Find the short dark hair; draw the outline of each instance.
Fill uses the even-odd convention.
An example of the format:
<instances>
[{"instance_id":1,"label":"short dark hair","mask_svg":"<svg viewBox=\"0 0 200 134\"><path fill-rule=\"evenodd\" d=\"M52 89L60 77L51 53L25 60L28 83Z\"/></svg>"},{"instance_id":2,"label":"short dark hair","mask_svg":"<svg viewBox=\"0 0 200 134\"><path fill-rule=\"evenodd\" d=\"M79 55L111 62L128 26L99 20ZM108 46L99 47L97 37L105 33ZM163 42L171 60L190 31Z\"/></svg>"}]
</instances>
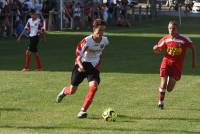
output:
<instances>
[{"instance_id":1,"label":"short dark hair","mask_svg":"<svg viewBox=\"0 0 200 134\"><path fill-rule=\"evenodd\" d=\"M101 19L95 19L93 22L93 28L97 28L99 26L106 26L106 22Z\"/></svg>"},{"instance_id":2,"label":"short dark hair","mask_svg":"<svg viewBox=\"0 0 200 134\"><path fill-rule=\"evenodd\" d=\"M171 20L170 19L169 24L175 25L174 26L178 27L178 25L175 20Z\"/></svg>"}]
</instances>

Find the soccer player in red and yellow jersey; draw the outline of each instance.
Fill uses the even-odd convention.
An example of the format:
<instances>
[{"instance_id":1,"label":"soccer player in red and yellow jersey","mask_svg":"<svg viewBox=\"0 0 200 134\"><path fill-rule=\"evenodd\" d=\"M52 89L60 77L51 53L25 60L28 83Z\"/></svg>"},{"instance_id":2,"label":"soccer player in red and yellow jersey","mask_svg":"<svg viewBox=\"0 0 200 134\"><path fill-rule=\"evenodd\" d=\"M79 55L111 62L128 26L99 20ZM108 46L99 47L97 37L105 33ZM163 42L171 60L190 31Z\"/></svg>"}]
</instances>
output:
<instances>
[{"instance_id":1,"label":"soccer player in red and yellow jersey","mask_svg":"<svg viewBox=\"0 0 200 134\"><path fill-rule=\"evenodd\" d=\"M79 118L86 118L87 116L87 110L91 104L95 94L98 88L98 86L100 82L100 74L99 69L101 62L102 53L105 47L109 42L107 37L103 36L104 30L105 32L106 25L104 21L100 19L96 19L93 23L93 34L90 35L86 37L77 45L76 52L76 56L75 65L72 71L71 81L71 85L68 87L64 87L62 91L58 94L56 101L59 103L61 102L63 98L67 95L71 95L75 93L79 85L86 77L89 83L89 88L87 96L86 96L80 111L77 116Z\"/></svg>"},{"instance_id":2,"label":"soccer player in red and yellow jersey","mask_svg":"<svg viewBox=\"0 0 200 134\"><path fill-rule=\"evenodd\" d=\"M179 34L178 33L178 24L174 21L170 21L168 25L168 28L169 34L166 35L162 38L160 40L153 48L153 50L156 54L160 54L163 49L167 50L166 51L166 53L162 60L160 68L160 76L161 82L160 80L159 94L159 98L158 107L161 109L165 108L164 107L164 103L165 93L166 89L168 92L172 91L176 83L176 81L180 80L183 68L184 61L187 48L190 48L192 51L192 68L195 68L196 64L195 55L195 50L194 45L193 45L191 40L190 39Z\"/></svg>"}]
</instances>

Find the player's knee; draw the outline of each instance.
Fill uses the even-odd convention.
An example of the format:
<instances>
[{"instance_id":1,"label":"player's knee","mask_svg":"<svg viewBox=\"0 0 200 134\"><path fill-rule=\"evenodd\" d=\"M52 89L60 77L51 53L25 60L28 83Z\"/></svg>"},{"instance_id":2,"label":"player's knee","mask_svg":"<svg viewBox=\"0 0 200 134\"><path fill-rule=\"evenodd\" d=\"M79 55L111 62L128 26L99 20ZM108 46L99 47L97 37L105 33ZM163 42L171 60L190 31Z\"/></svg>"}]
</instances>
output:
<instances>
[{"instance_id":1,"label":"player's knee","mask_svg":"<svg viewBox=\"0 0 200 134\"><path fill-rule=\"evenodd\" d=\"M164 88L160 87L159 90L159 92L165 92L167 90Z\"/></svg>"},{"instance_id":2,"label":"player's knee","mask_svg":"<svg viewBox=\"0 0 200 134\"><path fill-rule=\"evenodd\" d=\"M90 90L96 91L98 87L98 85L96 81L91 81L89 84Z\"/></svg>"},{"instance_id":3,"label":"player's knee","mask_svg":"<svg viewBox=\"0 0 200 134\"><path fill-rule=\"evenodd\" d=\"M31 55L31 53L28 49L26 52L27 55Z\"/></svg>"}]
</instances>

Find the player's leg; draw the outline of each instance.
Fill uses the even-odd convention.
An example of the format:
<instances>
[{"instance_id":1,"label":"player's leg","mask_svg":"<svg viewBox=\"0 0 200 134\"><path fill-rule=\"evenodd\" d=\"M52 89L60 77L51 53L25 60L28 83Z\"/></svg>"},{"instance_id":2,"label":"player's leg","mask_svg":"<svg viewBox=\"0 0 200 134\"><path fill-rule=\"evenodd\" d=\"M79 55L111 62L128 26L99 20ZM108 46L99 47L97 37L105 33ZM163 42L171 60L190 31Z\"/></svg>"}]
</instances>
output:
<instances>
[{"instance_id":1,"label":"player's leg","mask_svg":"<svg viewBox=\"0 0 200 134\"><path fill-rule=\"evenodd\" d=\"M88 92L85 98L82 106L80 111L77 116L79 118L86 118L87 116L87 111L92 102L96 92L98 88L98 86L100 82L100 75L99 77L100 72L95 68L91 65L93 64L86 64L86 67L85 67L88 73L87 74L87 78L89 82L89 87Z\"/></svg>"},{"instance_id":2,"label":"player's leg","mask_svg":"<svg viewBox=\"0 0 200 134\"><path fill-rule=\"evenodd\" d=\"M176 68L177 67L172 67L169 72L171 72L169 74L170 76L168 80L167 87L167 91L170 92L174 89L176 82L177 81L181 79L181 71Z\"/></svg>"},{"instance_id":3,"label":"player's leg","mask_svg":"<svg viewBox=\"0 0 200 134\"><path fill-rule=\"evenodd\" d=\"M176 81L173 77L169 77L168 79L167 86L167 91L170 92L174 89L176 82Z\"/></svg>"},{"instance_id":4,"label":"player's leg","mask_svg":"<svg viewBox=\"0 0 200 134\"><path fill-rule=\"evenodd\" d=\"M78 88L78 86L76 86L70 85L68 88L67 86L62 89L61 91L57 96L57 98L56 100L59 104L61 102L66 95L71 95L75 93Z\"/></svg>"},{"instance_id":5,"label":"player's leg","mask_svg":"<svg viewBox=\"0 0 200 134\"><path fill-rule=\"evenodd\" d=\"M40 56L38 52L36 52L35 55L35 65L36 71L40 71L41 69L41 65Z\"/></svg>"},{"instance_id":6,"label":"player's leg","mask_svg":"<svg viewBox=\"0 0 200 134\"><path fill-rule=\"evenodd\" d=\"M96 92L98 88L98 83L96 81L93 81L89 82L89 89L84 101L80 111L77 116L79 118L86 118L87 116L87 110L91 104L95 95Z\"/></svg>"},{"instance_id":7,"label":"player's leg","mask_svg":"<svg viewBox=\"0 0 200 134\"><path fill-rule=\"evenodd\" d=\"M27 48L25 56L25 62L24 67L22 71L29 71L29 67L31 58L31 53Z\"/></svg>"},{"instance_id":8,"label":"player's leg","mask_svg":"<svg viewBox=\"0 0 200 134\"><path fill-rule=\"evenodd\" d=\"M41 63L40 56L38 52L38 46L39 40L39 36L35 36L33 37L31 43L32 41L31 48L32 52L34 52L35 56L34 54L35 58L35 65L36 71L40 71L41 69Z\"/></svg>"},{"instance_id":9,"label":"player's leg","mask_svg":"<svg viewBox=\"0 0 200 134\"><path fill-rule=\"evenodd\" d=\"M64 87L61 91L57 96L56 100L59 104L61 102L66 95L71 95L75 93L77 89L79 84L83 81L85 77L85 73L81 72L78 71L78 65L75 65L73 71L72 70L71 81L71 86L67 87Z\"/></svg>"},{"instance_id":10,"label":"player's leg","mask_svg":"<svg viewBox=\"0 0 200 134\"><path fill-rule=\"evenodd\" d=\"M167 81L168 77L166 76L164 77L160 77L160 83L159 92L159 96L158 107L161 109L165 108L164 107L165 91L166 92Z\"/></svg>"}]
</instances>

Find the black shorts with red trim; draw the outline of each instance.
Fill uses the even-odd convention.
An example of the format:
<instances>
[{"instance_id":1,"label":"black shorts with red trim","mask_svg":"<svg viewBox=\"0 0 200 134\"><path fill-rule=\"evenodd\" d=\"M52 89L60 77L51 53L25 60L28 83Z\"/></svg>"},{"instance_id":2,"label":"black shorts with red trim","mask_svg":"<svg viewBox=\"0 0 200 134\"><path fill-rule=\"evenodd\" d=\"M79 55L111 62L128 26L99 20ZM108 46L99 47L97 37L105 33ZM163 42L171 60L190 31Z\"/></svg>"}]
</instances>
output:
<instances>
[{"instance_id":1,"label":"black shorts with red trim","mask_svg":"<svg viewBox=\"0 0 200 134\"><path fill-rule=\"evenodd\" d=\"M28 50L34 53L37 52L38 52L38 46L39 40L39 36L32 36L34 37L30 37L30 44L28 46Z\"/></svg>"},{"instance_id":2,"label":"black shorts with red trim","mask_svg":"<svg viewBox=\"0 0 200 134\"><path fill-rule=\"evenodd\" d=\"M83 78L87 78L88 82L92 81L96 81L99 85L100 81L100 74L99 70L98 70L89 62L84 62L82 63L85 70L85 72L79 72L78 70L79 66L77 65L74 66L71 77L71 85L76 86L77 86L85 79Z\"/></svg>"}]
</instances>

